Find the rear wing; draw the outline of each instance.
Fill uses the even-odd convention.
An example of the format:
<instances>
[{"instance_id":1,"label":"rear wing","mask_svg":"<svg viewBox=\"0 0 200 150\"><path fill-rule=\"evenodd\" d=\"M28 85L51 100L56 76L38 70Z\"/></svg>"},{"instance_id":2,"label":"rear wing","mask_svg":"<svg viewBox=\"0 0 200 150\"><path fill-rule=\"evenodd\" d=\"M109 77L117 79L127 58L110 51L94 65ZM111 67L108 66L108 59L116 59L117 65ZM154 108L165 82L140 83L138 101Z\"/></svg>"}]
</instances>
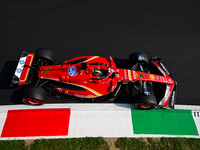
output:
<instances>
[{"instance_id":1,"label":"rear wing","mask_svg":"<svg viewBox=\"0 0 200 150\"><path fill-rule=\"evenodd\" d=\"M18 64L13 77L12 82L15 84L22 85L26 85L27 83L28 76L30 71L30 67L28 66L31 66L34 58L34 54L36 53L29 53L25 51L24 50L21 54Z\"/></svg>"},{"instance_id":2,"label":"rear wing","mask_svg":"<svg viewBox=\"0 0 200 150\"><path fill-rule=\"evenodd\" d=\"M165 95L164 96L159 103L159 106L163 108L172 108L174 109L175 100L176 100L177 87L177 83L170 73L162 63L161 59L160 58L156 56L152 56L150 59L150 60L158 69L163 75L163 76L168 77L169 77L174 81L173 83L175 84L167 84L166 87Z\"/></svg>"}]
</instances>

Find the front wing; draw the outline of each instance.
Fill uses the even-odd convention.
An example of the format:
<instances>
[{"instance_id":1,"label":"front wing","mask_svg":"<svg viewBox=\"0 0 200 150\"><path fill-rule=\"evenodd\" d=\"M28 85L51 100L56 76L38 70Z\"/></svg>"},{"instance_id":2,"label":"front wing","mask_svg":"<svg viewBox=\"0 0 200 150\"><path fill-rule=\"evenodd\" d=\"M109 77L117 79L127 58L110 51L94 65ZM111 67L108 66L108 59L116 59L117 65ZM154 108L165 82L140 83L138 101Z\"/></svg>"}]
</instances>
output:
<instances>
[{"instance_id":1,"label":"front wing","mask_svg":"<svg viewBox=\"0 0 200 150\"><path fill-rule=\"evenodd\" d=\"M152 56L150 61L154 64L163 75L163 76L168 77L170 77L174 82L174 84L167 84L166 87L165 94L164 96L159 103L159 106L162 108L174 108L175 101L176 97L177 89L177 83L174 79L170 73L162 63L160 58L158 57Z\"/></svg>"}]
</instances>

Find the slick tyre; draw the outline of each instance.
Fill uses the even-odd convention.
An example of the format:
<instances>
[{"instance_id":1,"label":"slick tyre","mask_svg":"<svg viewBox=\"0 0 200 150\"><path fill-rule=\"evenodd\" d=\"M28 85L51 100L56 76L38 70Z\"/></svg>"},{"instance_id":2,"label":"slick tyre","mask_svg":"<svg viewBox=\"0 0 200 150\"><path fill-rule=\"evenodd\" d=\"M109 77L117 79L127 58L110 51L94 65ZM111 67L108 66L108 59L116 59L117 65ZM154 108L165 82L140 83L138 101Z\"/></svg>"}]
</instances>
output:
<instances>
[{"instance_id":1,"label":"slick tyre","mask_svg":"<svg viewBox=\"0 0 200 150\"><path fill-rule=\"evenodd\" d=\"M45 103L45 100L47 96L47 92L43 89L39 87L34 86L30 86L32 87L27 88L23 95L22 100L25 104L37 106L42 105Z\"/></svg>"},{"instance_id":2,"label":"slick tyre","mask_svg":"<svg viewBox=\"0 0 200 150\"><path fill-rule=\"evenodd\" d=\"M35 53L35 57L37 60L41 60L41 58L44 62L45 63L46 61L47 65L52 65L53 63L53 58L54 54L51 50L44 48L40 48L36 50Z\"/></svg>"},{"instance_id":3,"label":"slick tyre","mask_svg":"<svg viewBox=\"0 0 200 150\"><path fill-rule=\"evenodd\" d=\"M145 53L139 52L134 52L136 53L132 53L129 57L129 64L131 67L137 63L140 62L144 67L148 65L148 57Z\"/></svg>"},{"instance_id":4,"label":"slick tyre","mask_svg":"<svg viewBox=\"0 0 200 150\"><path fill-rule=\"evenodd\" d=\"M134 100L134 104L137 109L145 110L154 109L156 108L157 103L156 99L154 95L146 95L141 93L136 95L135 94Z\"/></svg>"}]
</instances>

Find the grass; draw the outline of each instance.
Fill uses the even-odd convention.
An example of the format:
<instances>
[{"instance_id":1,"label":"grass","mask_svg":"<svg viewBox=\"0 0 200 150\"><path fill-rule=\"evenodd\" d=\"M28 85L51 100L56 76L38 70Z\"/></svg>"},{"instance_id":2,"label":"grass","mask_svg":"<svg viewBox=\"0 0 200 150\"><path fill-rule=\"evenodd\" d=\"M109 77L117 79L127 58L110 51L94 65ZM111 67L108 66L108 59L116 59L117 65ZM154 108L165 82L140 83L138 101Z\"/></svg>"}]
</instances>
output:
<instances>
[{"instance_id":1,"label":"grass","mask_svg":"<svg viewBox=\"0 0 200 150\"><path fill-rule=\"evenodd\" d=\"M27 146L26 142L22 140L6 141L0 141L0 150L66 150L64 149L71 150L106 150L110 149L108 144L103 138L99 137L100 138L82 138L60 139L47 139L49 140L44 139L36 140L29 145ZM200 148L200 139L188 138L135 138L118 138L116 142L115 141L115 146L121 150L152 150L150 149L157 150L189 150L199 150Z\"/></svg>"},{"instance_id":2,"label":"grass","mask_svg":"<svg viewBox=\"0 0 200 150\"><path fill-rule=\"evenodd\" d=\"M0 150L26 150L27 148L25 146L25 141L20 140L8 141L10 140L6 141L0 141Z\"/></svg>"},{"instance_id":3,"label":"grass","mask_svg":"<svg viewBox=\"0 0 200 150\"><path fill-rule=\"evenodd\" d=\"M31 146L31 150L38 150L36 149L43 150L76 150L80 150L78 149L85 150L101 149L104 150L109 149L109 147L106 142L105 142L103 138L74 138L70 139L60 139L42 140L36 140Z\"/></svg>"},{"instance_id":4,"label":"grass","mask_svg":"<svg viewBox=\"0 0 200 150\"><path fill-rule=\"evenodd\" d=\"M156 138L158 139L150 138L129 138L119 138L115 143L116 147L120 148L122 150L152 150L150 149L157 150L195 150L199 150L200 148L200 139L186 138Z\"/></svg>"},{"instance_id":5,"label":"grass","mask_svg":"<svg viewBox=\"0 0 200 150\"><path fill-rule=\"evenodd\" d=\"M99 137L100 138L82 138L56 139L47 139L49 140L44 139L36 140L28 146L24 143L26 142L21 140L9 141L0 141L0 150L109 150L109 146L108 145L103 138Z\"/></svg>"}]
</instances>

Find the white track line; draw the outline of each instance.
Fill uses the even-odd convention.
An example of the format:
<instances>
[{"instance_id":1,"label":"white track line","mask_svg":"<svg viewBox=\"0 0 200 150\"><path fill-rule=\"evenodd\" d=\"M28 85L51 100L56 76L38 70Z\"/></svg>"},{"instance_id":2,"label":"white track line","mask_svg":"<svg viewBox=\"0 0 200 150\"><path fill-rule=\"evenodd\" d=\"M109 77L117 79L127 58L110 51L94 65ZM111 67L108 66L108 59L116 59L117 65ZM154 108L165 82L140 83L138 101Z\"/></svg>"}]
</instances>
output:
<instances>
[{"instance_id":1,"label":"white track line","mask_svg":"<svg viewBox=\"0 0 200 150\"><path fill-rule=\"evenodd\" d=\"M179 109L188 110L200 110L200 106L192 105L175 105L175 109Z\"/></svg>"},{"instance_id":2,"label":"white track line","mask_svg":"<svg viewBox=\"0 0 200 150\"><path fill-rule=\"evenodd\" d=\"M112 110L119 111L124 111L129 110L132 108L134 108L133 104L123 103L59 103L55 104L46 104L39 106L32 106L23 104L21 105L4 105L0 106L0 113L7 113L8 110L26 109L35 109L52 108L70 108L75 111L85 111L89 110L104 111L104 110L109 111L114 111ZM175 109L192 110L197 111L199 110L200 112L200 106L190 105L175 105Z\"/></svg>"}]
</instances>

